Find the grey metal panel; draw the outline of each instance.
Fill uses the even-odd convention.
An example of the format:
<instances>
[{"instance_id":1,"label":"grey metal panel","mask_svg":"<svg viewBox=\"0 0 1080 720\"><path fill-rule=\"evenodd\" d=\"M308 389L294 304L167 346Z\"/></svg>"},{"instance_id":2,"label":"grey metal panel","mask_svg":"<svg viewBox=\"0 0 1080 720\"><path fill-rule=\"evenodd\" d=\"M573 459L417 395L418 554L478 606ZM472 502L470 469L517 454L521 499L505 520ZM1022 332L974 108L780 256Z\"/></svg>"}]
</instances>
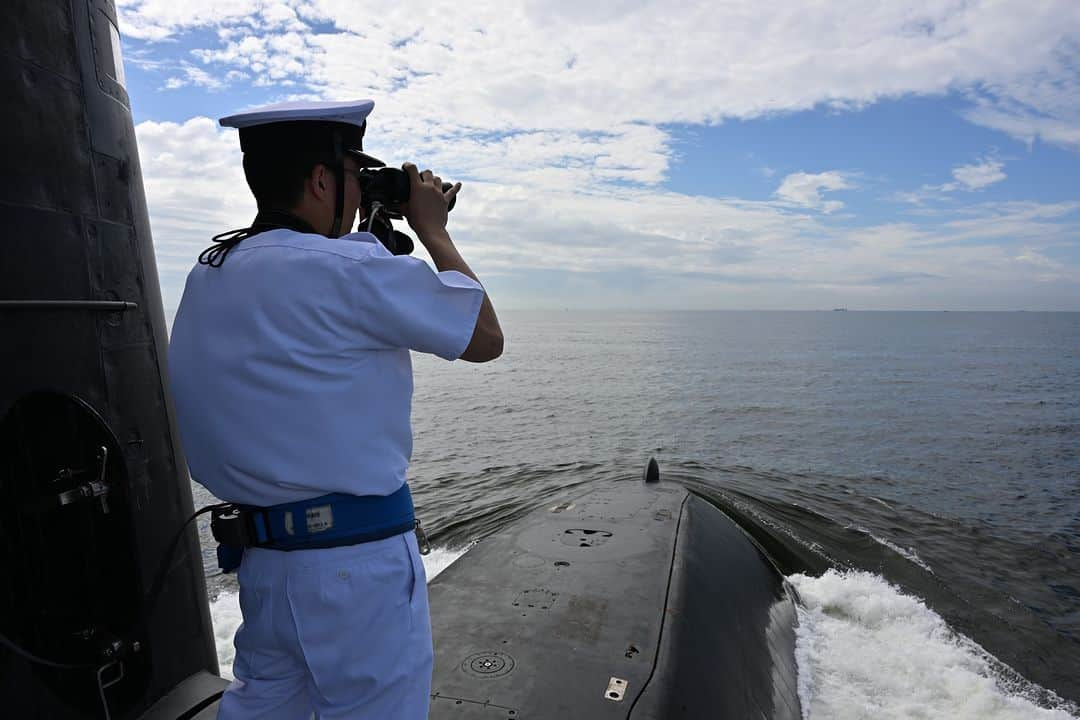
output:
<instances>
[{"instance_id":1,"label":"grey metal panel","mask_svg":"<svg viewBox=\"0 0 1080 720\"><path fill-rule=\"evenodd\" d=\"M476 720L513 720L519 716L516 709L489 703L483 703L446 696L437 696L432 698L429 718L443 718L449 720L463 719Z\"/></svg>"},{"instance_id":2,"label":"grey metal panel","mask_svg":"<svg viewBox=\"0 0 1080 720\"><path fill-rule=\"evenodd\" d=\"M616 717L655 720L684 717L741 720L748 718L799 719L794 652L795 607L783 579L768 558L728 516L678 486L629 483L609 484L586 495L539 510L516 525L484 540L430 584L436 655L431 718L567 719Z\"/></svg>"},{"instance_id":3,"label":"grey metal panel","mask_svg":"<svg viewBox=\"0 0 1080 720\"><path fill-rule=\"evenodd\" d=\"M204 671L199 671L181 682L151 707L139 720L178 720L176 718L203 717L204 713L211 713L206 717L216 717L218 703L217 700L228 685L228 681ZM197 716L191 714L196 708L202 708Z\"/></svg>"},{"instance_id":4,"label":"grey metal panel","mask_svg":"<svg viewBox=\"0 0 1080 720\"><path fill-rule=\"evenodd\" d=\"M17 0L13 3L5 3L5 20L12 22L13 30L0 35L0 54L6 54L75 83L79 82L79 71L75 56L74 35L69 3L49 3L38 0Z\"/></svg>"},{"instance_id":5,"label":"grey metal panel","mask_svg":"<svg viewBox=\"0 0 1080 720\"><path fill-rule=\"evenodd\" d=\"M627 681L630 695L647 680L657 646L680 507L687 494L681 487L614 483L581 498L544 508L507 529L482 541L431 583L430 594L436 655L431 718L623 718L628 714L629 700L613 701L604 697L613 676Z\"/></svg>"},{"instance_id":6,"label":"grey metal panel","mask_svg":"<svg viewBox=\"0 0 1080 720\"><path fill-rule=\"evenodd\" d=\"M200 711L195 715L184 720L216 720L218 714L219 702L215 701L208 706Z\"/></svg>"},{"instance_id":7,"label":"grey metal panel","mask_svg":"<svg viewBox=\"0 0 1080 720\"><path fill-rule=\"evenodd\" d=\"M769 559L728 516L695 495L688 499L680 531L656 671L633 706L632 720L659 720L708 717L719 720L753 718L796 720L801 717L794 652L795 604L782 578Z\"/></svg>"}]
</instances>

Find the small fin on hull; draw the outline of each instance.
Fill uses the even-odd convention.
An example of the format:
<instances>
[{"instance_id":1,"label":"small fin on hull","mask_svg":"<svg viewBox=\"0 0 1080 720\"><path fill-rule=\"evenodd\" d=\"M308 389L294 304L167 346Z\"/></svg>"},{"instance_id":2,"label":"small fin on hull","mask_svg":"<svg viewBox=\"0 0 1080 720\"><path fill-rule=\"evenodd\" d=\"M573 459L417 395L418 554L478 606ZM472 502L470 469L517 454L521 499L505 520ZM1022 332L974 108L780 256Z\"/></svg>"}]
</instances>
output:
<instances>
[{"instance_id":1,"label":"small fin on hull","mask_svg":"<svg viewBox=\"0 0 1080 720\"><path fill-rule=\"evenodd\" d=\"M643 474L643 481L646 485L651 484L659 483L660 477L658 464L655 458L650 458Z\"/></svg>"}]
</instances>

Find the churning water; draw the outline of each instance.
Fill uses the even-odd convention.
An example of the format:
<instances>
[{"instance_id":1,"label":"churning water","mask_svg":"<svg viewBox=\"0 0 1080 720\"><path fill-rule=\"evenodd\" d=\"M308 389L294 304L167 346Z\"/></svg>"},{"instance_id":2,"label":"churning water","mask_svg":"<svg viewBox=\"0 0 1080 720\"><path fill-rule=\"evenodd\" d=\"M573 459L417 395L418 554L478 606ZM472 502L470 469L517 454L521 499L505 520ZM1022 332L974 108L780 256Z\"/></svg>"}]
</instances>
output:
<instances>
[{"instance_id":1,"label":"churning water","mask_svg":"<svg viewBox=\"0 0 1080 720\"><path fill-rule=\"evenodd\" d=\"M649 455L658 458L664 480L685 484L735 515L772 553L801 596L798 656L804 709L810 718L948 717L995 718L1080 716L1080 429L1080 313L746 312L639 313L509 312L501 315L508 346L500 361L478 366L415 355L414 454L410 477L417 508L438 549L428 560L430 577L454 560L468 545L556 497L602 482L637 479ZM227 672L237 613L234 578L218 575L206 524L201 528L223 672ZM197 503L213 500L196 486Z\"/></svg>"}]
</instances>

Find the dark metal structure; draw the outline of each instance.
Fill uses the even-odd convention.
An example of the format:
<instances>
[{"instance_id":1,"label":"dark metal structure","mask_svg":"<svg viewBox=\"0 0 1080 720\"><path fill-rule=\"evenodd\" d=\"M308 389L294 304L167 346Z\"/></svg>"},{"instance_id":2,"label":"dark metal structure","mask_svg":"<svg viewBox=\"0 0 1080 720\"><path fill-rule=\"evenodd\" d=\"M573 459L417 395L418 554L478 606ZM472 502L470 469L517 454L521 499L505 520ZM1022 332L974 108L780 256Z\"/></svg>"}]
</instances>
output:
<instances>
[{"instance_id":1,"label":"dark metal structure","mask_svg":"<svg viewBox=\"0 0 1080 720\"><path fill-rule=\"evenodd\" d=\"M794 655L796 615L793 593L765 553L724 513L680 486L661 483L651 462L644 483L620 482L533 513L524 520L480 542L429 584L436 656L431 711L432 719L547 720L622 718L633 720L669 720L687 718L798 720L801 716Z\"/></svg>"},{"instance_id":2,"label":"dark metal structure","mask_svg":"<svg viewBox=\"0 0 1080 720\"><path fill-rule=\"evenodd\" d=\"M165 324L112 0L16 0L5 5L6 30L0 40L0 156L3 160L0 191L0 555L5 581L0 589L0 695L4 718L136 718L185 680L200 686L187 710L212 700L224 684L219 678L198 541L191 525L166 561L168 547L193 509L189 482L173 426L171 405L164 382ZM151 606L151 587L163 562L161 593Z\"/></svg>"}]
</instances>

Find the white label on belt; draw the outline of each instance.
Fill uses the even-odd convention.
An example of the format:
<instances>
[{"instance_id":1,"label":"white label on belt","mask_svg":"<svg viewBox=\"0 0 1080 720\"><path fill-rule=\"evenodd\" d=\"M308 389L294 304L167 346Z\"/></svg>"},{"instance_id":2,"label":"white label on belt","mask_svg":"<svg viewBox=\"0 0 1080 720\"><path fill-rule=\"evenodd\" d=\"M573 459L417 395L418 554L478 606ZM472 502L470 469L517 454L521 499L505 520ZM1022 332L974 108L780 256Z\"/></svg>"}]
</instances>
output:
<instances>
[{"instance_id":1,"label":"white label on belt","mask_svg":"<svg viewBox=\"0 0 1080 720\"><path fill-rule=\"evenodd\" d=\"M324 531L333 527L333 522L332 509L330 505L311 507L306 509L306 524L308 533L314 533Z\"/></svg>"},{"instance_id":2,"label":"white label on belt","mask_svg":"<svg viewBox=\"0 0 1080 720\"><path fill-rule=\"evenodd\" d=\"M286 511L284 514L284 524L287 534L291 535L295 535L295 532L293 520L293 515L291 511Z\"/></svg>"}]
</instances>

